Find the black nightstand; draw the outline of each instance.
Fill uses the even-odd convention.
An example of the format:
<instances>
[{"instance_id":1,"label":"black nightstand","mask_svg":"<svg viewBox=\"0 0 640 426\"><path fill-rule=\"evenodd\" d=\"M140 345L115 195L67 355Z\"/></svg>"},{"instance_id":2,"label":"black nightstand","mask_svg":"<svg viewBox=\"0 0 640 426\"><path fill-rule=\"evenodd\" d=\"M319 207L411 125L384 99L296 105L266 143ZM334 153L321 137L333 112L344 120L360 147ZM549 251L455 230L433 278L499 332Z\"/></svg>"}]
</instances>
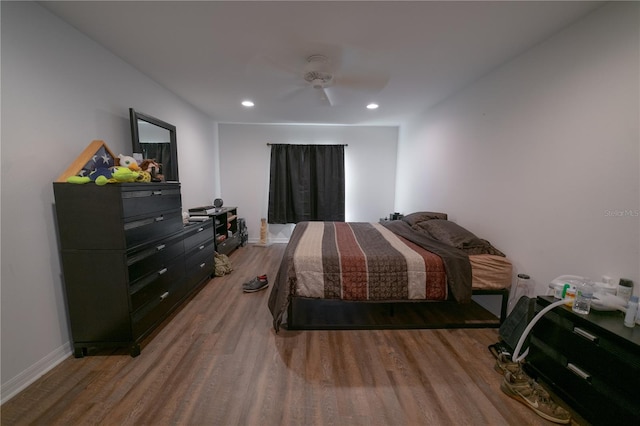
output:
<instances>
[{"instance_id":1,"label":"black nightstand","mask_svg":"<svg viewBox=\"0 0 640 426\"><path fill-rule=\"evenodd\" d=\"M539 320L532 330L530 348L527 360L532 374L539 377L588 421L594 424L639 425L640 421L640 327L628 328L623 325L623 313L618 311L612 312L591 311L588 315L577 315L569 308L563 305L555 308ZM549 296L539 296L535 307L537 312L557 300Z\"/></svg>"}]
</instances>

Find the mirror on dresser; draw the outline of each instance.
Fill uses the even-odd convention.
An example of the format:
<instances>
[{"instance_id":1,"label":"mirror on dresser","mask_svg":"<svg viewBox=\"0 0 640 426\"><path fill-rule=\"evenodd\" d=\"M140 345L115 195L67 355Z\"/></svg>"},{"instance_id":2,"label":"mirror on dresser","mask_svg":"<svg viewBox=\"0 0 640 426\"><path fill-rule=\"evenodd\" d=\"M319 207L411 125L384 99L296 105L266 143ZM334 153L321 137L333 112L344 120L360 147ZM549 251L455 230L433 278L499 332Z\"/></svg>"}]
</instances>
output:
<instances>
[{"instance_id":1,"label":"mirror on dresser","mask_svg":"<svg viewBox=\"0 0 640 426\"><path fill-rule=\"evenodd\" d=\"M149 115L138 112L131 108L129 108L133 149L133 153L141 153L144 159L153 159L160 164L160 172L166 182L179 181L178 168L176 133L176 127L164 121Z\"/></svg>"}]
</instances>

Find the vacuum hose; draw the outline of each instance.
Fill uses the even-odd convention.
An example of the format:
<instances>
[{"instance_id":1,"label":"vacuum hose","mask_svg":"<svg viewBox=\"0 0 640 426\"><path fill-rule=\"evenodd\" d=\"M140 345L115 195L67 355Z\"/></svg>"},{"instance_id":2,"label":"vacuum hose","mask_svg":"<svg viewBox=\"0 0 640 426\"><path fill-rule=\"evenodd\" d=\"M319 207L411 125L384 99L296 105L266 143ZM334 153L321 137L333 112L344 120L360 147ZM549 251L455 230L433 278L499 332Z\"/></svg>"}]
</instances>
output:
<instances>
[{"instance_id":1,"label":"vacuum hose","mask_svg":"<svg viewBox=\"0 0 640 426\"><path fill-rule=\"evenodd\" d=\"M523 332L517 344L512 357L512 362L518 362L524 359L528 353L528 349L520 356L518 356L524 342L529 333L538 320L543 316L549 311L557 306L573 301L573 298L565 298L552 303L543 309L537 314L533 318L527 326Z\"/></svg>"}]
</instances>

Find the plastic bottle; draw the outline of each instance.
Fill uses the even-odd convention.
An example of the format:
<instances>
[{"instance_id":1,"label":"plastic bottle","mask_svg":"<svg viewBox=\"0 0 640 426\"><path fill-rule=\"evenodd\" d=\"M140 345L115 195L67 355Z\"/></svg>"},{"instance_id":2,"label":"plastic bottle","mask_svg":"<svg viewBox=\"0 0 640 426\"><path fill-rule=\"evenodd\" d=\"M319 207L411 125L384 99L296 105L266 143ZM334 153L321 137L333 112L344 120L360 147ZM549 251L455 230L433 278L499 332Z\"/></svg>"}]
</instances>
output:
<instances>
[{"instance_id":1,"label":"plastic bottle","mask_svg":"<svg viewBox=\"0 0 640 426\"><path fill-rule=\"evenodd\" d=\"M513 295L510 299L508 306L508 312L511 312L517 303L520 298L524 296L531 297L533 296L533 291L530 287L530 283L529 282L530 276L526 274L517 274L517 280L515 286L515 290L513 291Z\"/></svg>"},{"instance_id":2,"label":"plastic bottle","mask_svg":"<svg viewBox=\"0 0 640 426\"><path fill-rule=\"evenodd\" d=\"M576 291L574 287L570 287L566 290L564 298L568 301L565 302L565 306L570 307L572 307L573 304L575 299Z\"/></svg>"},{"instance_id":3,"label":"plastic bottle","mask_svg":"<svg viewBox=\"0 0 640 426\"><path fill-rule=\"evenodd\" d=\"M620 297L627 302L629 301L631 296L633 293L633 282L628 279L621 278L617 287L616 296Z\"/></svg>"},{"instance_id":4,"label":"plastic bottle","mask_svg":"<svg viewBox=\"0 0 640 426\"><path fill-rule=\"evenodd\" d=\"M575 301L574 301L572 310L579 314L588 314L590 310L591 303L594 291L594 284L590 280L586 280L577 286L576 290Z\"/></svg>"},{"instance_id":5,"label":"plastic bottle","mask_svg":"<svg viewBox=\"0 0 640 426\"><path fill-rule=\"evenodd\" d=\"M638 309L638 296L632 296L628 302L627 309L624 320L624 325L627 327L635 327L635 319Z\"/></svg>"}]
</instances>

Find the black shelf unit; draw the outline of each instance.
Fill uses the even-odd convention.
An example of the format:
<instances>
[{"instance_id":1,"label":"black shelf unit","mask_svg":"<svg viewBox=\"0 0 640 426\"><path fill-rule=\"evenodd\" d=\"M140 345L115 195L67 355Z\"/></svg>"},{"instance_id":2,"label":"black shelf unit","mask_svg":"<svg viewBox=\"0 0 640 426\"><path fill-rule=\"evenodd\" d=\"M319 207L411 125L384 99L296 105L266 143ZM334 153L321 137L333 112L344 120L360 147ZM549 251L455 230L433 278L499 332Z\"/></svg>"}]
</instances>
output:
<instances>
[{"instance_id":1,"label":"black shelf unit","mask_svg":"<svg viewBox=\"0 0 640 426\"><path fill-rule=\"evenodd\" d=\"M240 246L241 241L238 223L237 207L224 207L208 215L214 220L214 229L216 249L217 252L223 254L229 254L235 249Z\"/></svg>"}]
</instances>

